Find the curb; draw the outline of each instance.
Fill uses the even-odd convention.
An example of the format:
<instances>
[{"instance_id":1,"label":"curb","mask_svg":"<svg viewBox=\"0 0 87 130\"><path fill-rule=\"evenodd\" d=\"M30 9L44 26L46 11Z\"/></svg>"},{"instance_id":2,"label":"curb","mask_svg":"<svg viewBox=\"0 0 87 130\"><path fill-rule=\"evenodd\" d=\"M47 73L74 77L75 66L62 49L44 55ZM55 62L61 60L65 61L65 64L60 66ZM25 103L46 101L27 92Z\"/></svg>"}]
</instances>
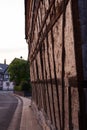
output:
<instances>
[{"instance_id":1,"label":"curb","mask_svg":"<svg viewBox=\"0 0 87 130\"><path fill-rule=\"evenodd\" d=\"M14 94L14 95L18 100L18 101L22 103L21 110L21 115L18 115L18 110L17 109L19 109L19 113L20 113L20 109L18 108L19 106L19 102L17 107L14 114L13 117L11 124L8 130L42 130L42 128L38 122L38 121L35 115L31 106L31 99L29 98L24 97ZM20 121L16 118L19 118L20 117Z\"/></svg>"},{"instance_id":2,"label":"curb","mask_svg":"<svg viewBox=\"0 0 87 130\"><path fill-rule=\"evenodd\" d=\"M22 99L23 103L22 115L21 120L20 126L20 130L42 130L42 129L39 123L38 124L38 120L37 120L33 111L31 107L31 99L24 97L19 97Z\"/></svg>"},{"instance_id":3,"label":"curb","mask_svg":"<svg viewBox=\"0 0 87 130\"><path fill-rule=\"evenodd\" d=\"M14 95L18 100L18 104L13 116L13 117L10 124L8 128L8 130L19 130L20 126L21 119L22 111L23 103L20 97L15 95Z\"/></svg>"}]
</instances>

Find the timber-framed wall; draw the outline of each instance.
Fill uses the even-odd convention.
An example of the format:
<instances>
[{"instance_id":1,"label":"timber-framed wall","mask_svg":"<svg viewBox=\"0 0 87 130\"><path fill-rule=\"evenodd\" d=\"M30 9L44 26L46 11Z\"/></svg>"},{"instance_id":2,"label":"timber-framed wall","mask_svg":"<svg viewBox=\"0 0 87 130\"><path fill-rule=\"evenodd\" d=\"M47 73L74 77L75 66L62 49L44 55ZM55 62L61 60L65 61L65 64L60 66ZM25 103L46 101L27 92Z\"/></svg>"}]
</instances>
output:
<instances>
[{"instance_id":1,"label":"timber-framed wall","mask_svg":"<svg viewBox=\"0 0 87 130\"><path fill-rule=\"evenodd\" d=\"M78 5L78 1L72 0L25 0L25 31L26 39L28 43L29 47L29 56L30 68L30 72L32 87L32 104L35 104L40 112L42 112L45 118L45 121L48 126L52 129L61 130L77 130L81 129L85 130L85 126L84 119L85 118L84 113L85 109L84 102L84 95L83 88L81 88L81 83L83 80L82 57L82 54L81 45L82 47L79 18ZM48 129L48 127L43 127L45 130ZM81 107L82 103L84 105ZM82 113L83 115L81 115L81 111Z\"/></svg>"}]
</instances>

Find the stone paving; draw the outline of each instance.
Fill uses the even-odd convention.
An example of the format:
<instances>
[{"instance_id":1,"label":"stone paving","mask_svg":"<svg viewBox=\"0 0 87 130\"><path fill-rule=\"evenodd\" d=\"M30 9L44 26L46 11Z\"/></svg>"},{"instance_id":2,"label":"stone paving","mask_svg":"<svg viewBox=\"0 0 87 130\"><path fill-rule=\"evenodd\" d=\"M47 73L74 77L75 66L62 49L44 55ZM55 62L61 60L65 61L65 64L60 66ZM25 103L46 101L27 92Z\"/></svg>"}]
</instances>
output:
<instances>
[{"instance_id":1,"label":"stone paving","mask_svg":"<svg viewBox=\"0 0 87 130\"><path fill-rule=\"evenodd\" d=\"M37 120L34 114L32 109L31 108L31 99L23 97L19 97L22 99L23 103L22 117L21 118L20 130L42 130L42 129Z\"/></svg>"}]
</instances>

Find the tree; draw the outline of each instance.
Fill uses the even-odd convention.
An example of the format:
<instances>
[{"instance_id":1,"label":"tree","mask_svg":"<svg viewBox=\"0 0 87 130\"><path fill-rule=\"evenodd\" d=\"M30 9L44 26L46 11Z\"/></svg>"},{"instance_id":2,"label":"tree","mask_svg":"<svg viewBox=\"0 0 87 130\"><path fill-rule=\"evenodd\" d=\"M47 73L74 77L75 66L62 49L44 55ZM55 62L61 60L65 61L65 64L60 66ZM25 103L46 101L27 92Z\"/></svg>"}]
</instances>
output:
<instances>
[{"instance_id":1,"label":"tree","mask_svg":"<svg viewBox=\"0 0 87 130\"><path fill-rule=\"evenodd\" d=\"M22 59L15 58L11 63L8 68L8 72L10 75L10 80L15 82L16 85L21 85L19 84L23 81L27 81L27 83L30 79L29 66L29 62Z\"/></svg>"}]
</instances>

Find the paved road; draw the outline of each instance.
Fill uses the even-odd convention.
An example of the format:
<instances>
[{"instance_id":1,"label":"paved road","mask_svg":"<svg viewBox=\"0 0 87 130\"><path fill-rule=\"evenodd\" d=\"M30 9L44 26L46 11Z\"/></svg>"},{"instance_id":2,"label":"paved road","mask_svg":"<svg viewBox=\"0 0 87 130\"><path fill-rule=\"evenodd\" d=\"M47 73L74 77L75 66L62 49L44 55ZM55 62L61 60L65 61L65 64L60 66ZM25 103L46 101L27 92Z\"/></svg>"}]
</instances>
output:
<instances>
[{"instance_id":1,"label":"paved road","mask_svg":"<svg viewBox=\"0 0 87 130\"><path fill-rule=\"evenodd\" d=\"M12 118L18 103L17 97L16 99L14 96L13 97L11 93L7 92L0 92L0 130L7 130Z\"/></svg>"}]
</instances>

